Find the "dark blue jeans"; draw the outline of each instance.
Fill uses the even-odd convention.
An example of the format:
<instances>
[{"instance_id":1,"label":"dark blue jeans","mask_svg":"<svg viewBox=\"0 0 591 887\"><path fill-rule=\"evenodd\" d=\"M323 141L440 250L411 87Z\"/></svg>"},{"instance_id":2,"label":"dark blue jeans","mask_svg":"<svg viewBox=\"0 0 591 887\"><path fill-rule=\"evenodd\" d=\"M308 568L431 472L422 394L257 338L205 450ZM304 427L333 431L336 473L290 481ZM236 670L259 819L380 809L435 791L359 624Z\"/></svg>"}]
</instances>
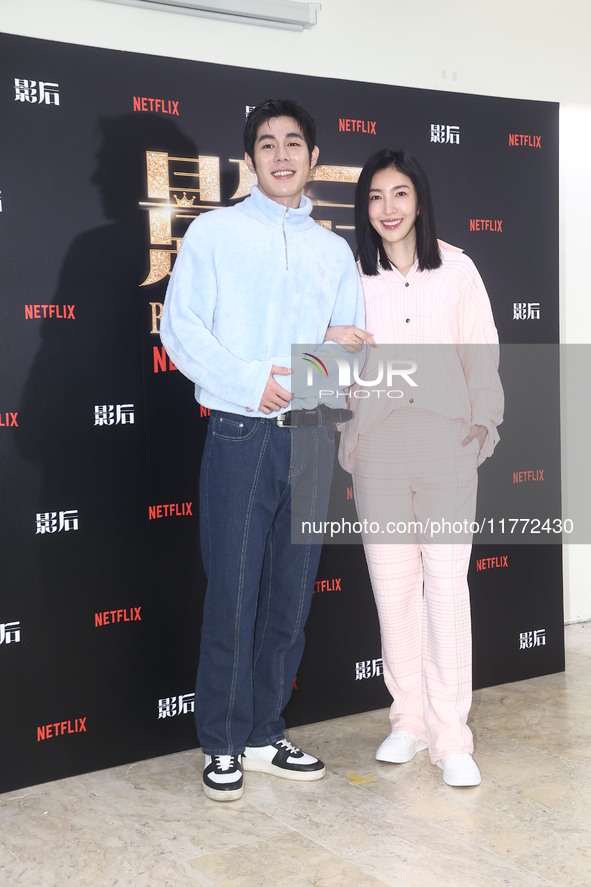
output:
<instances>
[{"instance_id":1,"label":"dark blue jeans","mask_svg":"<svg viewBox=\"0 0 591 887\"><path fill-rule=\"evenodd\" d=\"M283 710L288 701L304 647L304 628L311 602L321 548L318 541L292 544L292 520L325 520L334 461L334 433L332 425L308 428L281 428L272 420L212 411L201 467L200 484L200 514L202 555L207 578L195 707L197 730L204 754L240 754L246 746L264 746L284 737Z\"/></svg>"}]
</instances>

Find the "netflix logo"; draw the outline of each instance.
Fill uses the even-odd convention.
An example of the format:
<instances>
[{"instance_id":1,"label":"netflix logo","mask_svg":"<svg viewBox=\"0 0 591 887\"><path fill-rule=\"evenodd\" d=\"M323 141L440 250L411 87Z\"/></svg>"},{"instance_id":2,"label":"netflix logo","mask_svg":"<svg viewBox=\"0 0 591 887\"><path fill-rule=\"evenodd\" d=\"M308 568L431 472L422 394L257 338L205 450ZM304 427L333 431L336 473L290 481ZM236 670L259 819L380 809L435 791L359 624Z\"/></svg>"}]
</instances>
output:
<instances>
[{"instance_id":1,"label":"netflix logo","mask_svg":"<svg viewBox=\"0 0 591 887\"><path fill-rule=\"evenodd\" d=\"M342 592L341 582L342 584L342 576L337 578L317 580L314 589L314 594L329 592Z\"/></svg>"},{"instance_id":2,"label":"netflix logo","mask_svg":"<svg viewBox=\"0 0 591 887\"><path fill-rule=\"evenodd\" d=\"M59 738L68 735L87 732L86 721L86 716L72 720L65 720L60 722L50 723L37 727L37 742L41 742L50 739Z\"/></svg>"},{"instance_id":3,"label":"netflix logo","mask_svg":"<svg viewBox=\"0 0 591 887\"><path fill-rule=\"evenodd\" d=\"M94 616L95 622L95 628L122 623L136 622L141 621L141 606L136 607L95 612Z\"/></svg>"},{"instance_id":4,"label":"netflix logo","mask_svg":"<svg viewBox=\"0 0 591 887\"><path fill-rule=\"evenodd\" d=\"M487 557L480 558L476 560L476 571L484 571L494 569L505 568L509 568L508 559L508 555L499 555L501 556Z\"/></svg>"},{"instance_id":5,"label":"netflix logo","mask_svg":"<svg viewBox=\"0 0 591 887\"><path fill-rule=\"evenodd\" d=\"M163 346L159 347L155 345L153 348L153 371L155 375L161 372L174 371L178 369L169 358Z\"/></svg>"},{"instance_id":6,"label":"netflix logo","mask_svg":"<svg viewBox=\"0 0 591 887\"><path fill-rule=\"evenodd\" d=\"M519 484L535 482L544 482L544 469L529 469L531 470L513 471L513 484Z\"/></svg>"},{"instance_id":7,"label":"netflix logo","mask_svg":"<svg viewBox=\"0 0 591 887\"><path fill-rule=\"evenodd\" d=\"M339 118L339 132L351 132L376 135L376 121L372 120L363 120L347 118Z\"/></svg>"},{"instance_id":8,"label":"netflix logo","mask_svg":"<svg viewBox=\"0 0 591 887\"><path fill-rule=\"evenodd\" d=\"M169 503L153 505L149 505L149 520L161 519L173 517L193 517L192 507L193 503L190 501L179 503Z\"/></svg>"},{"instance_id":9,"label":"netflix logo","mask_svg":"<svg viewBox=\"0 0 591 887\"><path fill-rule=\"evenodd\" d=\"M503 219L483 219L471 218L469 221L469 228L470 232L483 232L502 233L502 227Z\"/></svg>"},{"instance_id":10,"label":"netflix logo","mask_svg":"<svg viewBox=\"0 0 591 887\"><path fill-rule=\"evenodd\" d=\"M535 135L516 133L509 133L508 138L508 143L510 147L521 147L541 149L541 135Z\"/></svg>"},{"instance_id":11,"label":"netflix logo","mask_svg":"<svg viewBox=\"0 0 591 887\"><path fill-rule=\"evenodd\" d=\"M25 320L40 319L46 319L50 318L62 320L75 320L75 305L71 304L55 305L57 304L25 304Z\"/></svg>"},{"instance_id":12,"label":"netflix logo","mask_svg":"<svg viewBox=\"0 0 591 887\"><path fill-rule=\"evenodd\" d=\"M5 427L18 427L18 411L13 412L6 412L0 413L0 428Z\"/></svg>"},{"instance_id":13,"label":"netflix logo","mask_svg":"<svg viewBox=\"0 0 591 887\"><path fill-rule=\"evenodd\" d=\"M179 111L179 101L168 99L140 96L133 96L133 112L156 113L173 116L180 116Z\"/></svg>"}]
</instances>

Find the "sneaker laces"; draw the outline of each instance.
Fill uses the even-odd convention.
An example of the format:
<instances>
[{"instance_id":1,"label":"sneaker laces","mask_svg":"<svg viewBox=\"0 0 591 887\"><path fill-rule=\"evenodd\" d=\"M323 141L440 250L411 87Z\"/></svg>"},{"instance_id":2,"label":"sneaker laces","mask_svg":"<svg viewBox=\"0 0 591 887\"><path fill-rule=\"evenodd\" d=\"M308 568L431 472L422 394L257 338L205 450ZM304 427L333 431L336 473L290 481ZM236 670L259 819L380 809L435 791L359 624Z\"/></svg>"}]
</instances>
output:
<instances>
[{"instance_id":1,"label":"sneaker laces","mask_svg":"<svg viewBox=\"0 0 591 887\"><path fill-rule=\"evenodd\" d=\"M275 745L282 745L286 750L292 754L302 754L299 748L291 743L291 742L284 738L284 739L278 741Z\"/></svg>"},{"instance_id":2,"label":"sneaker laces","mask_svg":"<svg viewBox=\"0 0 591 887\"><path fill-rule=\"evenodd\" d=\"M212 759L216 770L227 771L231 770L236 764L237 756L231 755L213 755Z\"/></svg>"}]
</instances>

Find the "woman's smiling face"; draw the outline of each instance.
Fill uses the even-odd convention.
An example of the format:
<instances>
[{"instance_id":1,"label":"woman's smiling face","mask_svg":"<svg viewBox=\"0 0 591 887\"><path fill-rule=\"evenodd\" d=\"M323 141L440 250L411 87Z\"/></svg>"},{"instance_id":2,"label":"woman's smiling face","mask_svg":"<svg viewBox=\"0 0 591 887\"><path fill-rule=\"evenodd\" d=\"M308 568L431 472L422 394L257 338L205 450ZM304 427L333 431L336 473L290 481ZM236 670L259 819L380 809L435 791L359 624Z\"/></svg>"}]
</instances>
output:
<instances>
[{"instance_id":1,"label":"woman's smiling face","mask_svg":"<svg viewBox=\"0 0 591 887\"><path fill-rule=\"evenodd\" d=\"M370 187L368 212L371 225L379 234L386 250L388 244L400 244L409 239L414 247L416 240L415 224L419 207L415 188L410 178L393 167L388 167L378 172L373 176Z\"/></svg>"}]
</instances>

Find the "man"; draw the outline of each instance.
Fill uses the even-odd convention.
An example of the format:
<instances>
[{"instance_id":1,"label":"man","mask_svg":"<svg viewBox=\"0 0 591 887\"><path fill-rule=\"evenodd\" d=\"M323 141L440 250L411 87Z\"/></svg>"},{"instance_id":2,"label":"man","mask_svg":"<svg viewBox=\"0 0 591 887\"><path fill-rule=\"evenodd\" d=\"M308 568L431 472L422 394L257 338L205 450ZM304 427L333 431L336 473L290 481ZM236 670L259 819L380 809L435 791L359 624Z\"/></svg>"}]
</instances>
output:
<instances>
[{"instance_id":1,"label":"man","mask_svg":"<svg viewBox=\"0 0 591 887\"><path fill-rule=\"evenodd\" d=\"M344 419L346 411L313 405L313 409L297 409L290 387L292 343L323 343L326 338L359 349L372 338L362 331L363 305L355 264L347 243L310 219L311 203L302 192L318 157L314 121L304 109L291 100L268 100L250 112L244 130L245 161L258 182L244 202L206 214L193 222L184 239L167 292L161 326L161 338L176 366L195 383L196 399L211 412L200 477L201 546L207 581L196 692L196 725L204 756L203 791L214 800L235 800L243 794L243 769L260 771L295 780L317 780L326 774L323 763L285 740L282 712L289 698L304 646L304 633L320 552L320 544L291 544L291 511L294 499L307 519L323 518L327 504L334 453L333 422Z\"/></svg>"}]
</instances>

